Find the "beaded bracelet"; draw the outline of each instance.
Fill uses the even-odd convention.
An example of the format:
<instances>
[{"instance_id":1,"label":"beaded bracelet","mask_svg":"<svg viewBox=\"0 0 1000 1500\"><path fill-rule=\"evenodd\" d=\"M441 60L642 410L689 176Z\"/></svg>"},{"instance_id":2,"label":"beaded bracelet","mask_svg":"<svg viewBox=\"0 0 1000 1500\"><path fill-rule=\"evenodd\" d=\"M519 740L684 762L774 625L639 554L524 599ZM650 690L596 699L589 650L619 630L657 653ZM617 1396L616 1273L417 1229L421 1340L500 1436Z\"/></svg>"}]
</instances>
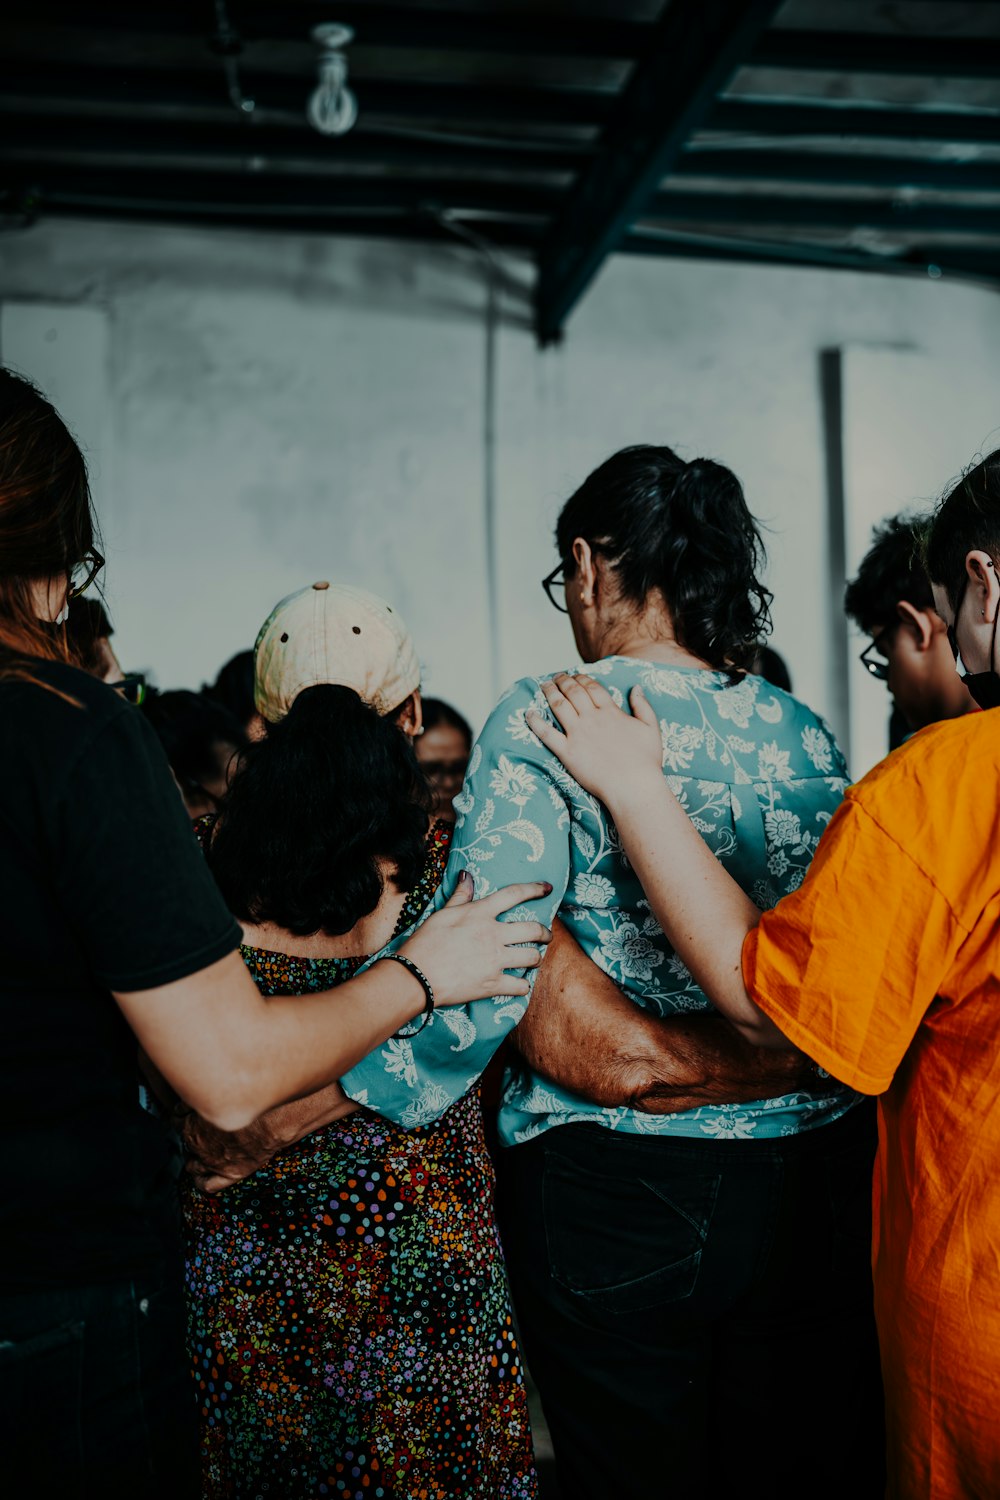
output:
<instances>
[{"instance_id":1,"label":"beaded bracelet","mask_svg":"<svg viewBox=\"0 0 1000 1500\"><path fill-rule=\"evenodd\" d=\"M408 957L400 953L391 953L383 956L385 960L398 962L418 980L424 991L425 999L422 1016L420 1023L415 1030L407 1032L401 1027L394 1035L398 1038L408 1038L417 1035L427 1024L433 1014L435 1007L435 1000L432 986L423 971ZM411 1021L404 1025L412 1025Z\"/></svg>"}]
</instances>

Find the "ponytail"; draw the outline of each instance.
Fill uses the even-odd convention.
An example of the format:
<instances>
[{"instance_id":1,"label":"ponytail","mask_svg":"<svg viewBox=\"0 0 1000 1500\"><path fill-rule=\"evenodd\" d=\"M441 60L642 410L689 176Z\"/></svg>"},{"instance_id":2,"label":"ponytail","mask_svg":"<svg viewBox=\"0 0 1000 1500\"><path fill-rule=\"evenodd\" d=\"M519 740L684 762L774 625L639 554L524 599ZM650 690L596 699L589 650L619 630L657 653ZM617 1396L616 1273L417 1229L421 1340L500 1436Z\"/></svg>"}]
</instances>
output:
<instances>
[{"instance_id":1,"label":"ponytail","mask_svg":"<svg viewBox=\"0 0 1000 1500\"><path fill-rule=\"evenodd\" d=\"M377 906L384 889L383 864L396 868L395 882L403 891L413 888L423 867L429 804L428 790L405 736L391 719L383 719L349 687L321 684L300 692L286 717L249 749L228 793L207 858L229 908L236 917L251 923L271 922L295 934L344 934Z\"/></svg>"},{"instance_id":2,"label":"ponytail","mask_svg":"<svg viewBox=\"0 0 1000 1500\"><path fill-rule=\"evenodd\" d=\"M572 544L580 536L609 561L622 595L640 608L655 589L661 593L671 614L678 644L720 671L745 666L752 660L760 640L770 631L770 593L757 576L766 562L763 544L738 479L728 468L703 457L686 464L668 447L639 446L619 451L593 472L564 506L557 525L557 542L568 577L573 573Z\"/></svg>"}]
</instances>

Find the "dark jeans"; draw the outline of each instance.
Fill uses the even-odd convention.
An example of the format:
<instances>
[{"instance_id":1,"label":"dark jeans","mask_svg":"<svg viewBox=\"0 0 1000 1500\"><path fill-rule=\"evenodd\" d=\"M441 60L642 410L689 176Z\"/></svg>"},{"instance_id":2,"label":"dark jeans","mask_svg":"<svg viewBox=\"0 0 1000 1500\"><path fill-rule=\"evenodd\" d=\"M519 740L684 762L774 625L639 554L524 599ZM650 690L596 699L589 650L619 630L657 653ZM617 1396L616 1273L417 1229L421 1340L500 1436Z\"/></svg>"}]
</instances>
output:
<instances>
[{"instance_id":1,"label":"dark jeans","mask_svg":"<svg viewBox=\"0 0 1000 1500\"><path fill-rule=\"evenodd\" d=\"M875 1142L874 1110L866 1100L840 1121L788 1139L724 1142L616 1134L595 1124L568 1124L504 1152L500 1212L518 1322L551 1432L564 1500L607 1500L607 1496L790 1500L880 1496L884 1488L883 1417L870 1269L871 1181Z\"/></svg>"},{"instance_id":2,"label":"dark jeans","mask_svg":"<svg viewBox=\"0 0 1000 1500\"><path fill-rule=\"evenodd\" d=\"M45 1500L54 1496L93 1500L198 1500L197 1405L184 1346L184 1317L180 1285L138 1282L0 1293L0 1485L12 1500Z\"/></svg>"}]
</instances>

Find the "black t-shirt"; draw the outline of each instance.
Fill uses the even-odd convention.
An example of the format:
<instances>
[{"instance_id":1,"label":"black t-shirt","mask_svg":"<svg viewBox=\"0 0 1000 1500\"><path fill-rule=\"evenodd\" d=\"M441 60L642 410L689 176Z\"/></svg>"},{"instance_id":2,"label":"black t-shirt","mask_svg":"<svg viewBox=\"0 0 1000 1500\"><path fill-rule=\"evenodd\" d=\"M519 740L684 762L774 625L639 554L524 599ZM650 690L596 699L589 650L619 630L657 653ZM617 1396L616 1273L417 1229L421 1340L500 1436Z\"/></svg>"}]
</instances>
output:
<instances>
[{"instance_id":1,"label":"black t-shirt","mask_svg":"<svg viewBox=\"0 0 1000 1500\"><path fill-rule=\"evenodd\" d=\"M139 712L107 686L67 665L33 662L30 669L40 684L0 677L0 1288L120 1280L158 1272L177 1252L175 1193L170 1134L140 1105L135 1040L110 991L136 992L181 979L220 959L237 946L241 936L205 865L159 742Z\"/></svg>"}]
</instances>

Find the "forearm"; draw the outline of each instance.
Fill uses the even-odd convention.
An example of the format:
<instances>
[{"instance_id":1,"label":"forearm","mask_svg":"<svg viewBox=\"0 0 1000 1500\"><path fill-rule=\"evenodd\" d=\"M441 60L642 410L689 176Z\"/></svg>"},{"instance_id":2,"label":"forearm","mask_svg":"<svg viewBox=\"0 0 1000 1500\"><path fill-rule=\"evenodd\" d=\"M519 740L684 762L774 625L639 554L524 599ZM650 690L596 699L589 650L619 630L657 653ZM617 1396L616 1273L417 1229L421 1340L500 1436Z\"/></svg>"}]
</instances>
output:
<instances>
[{"instance_id":1,"label":"forearm","mask_svg":"<svg viewBox=\"0 0 1000 1500\"><path fill-rule=\"evenodd\" d=\"M323 1089L270 1110L255 1123L261 1130L262 1136L271 1150L282 1149L296 1143L307 1135L357 1110L359 1106L347 1098L339 1083L333 1083Z\"/></svg>"},{"instance_id":2,"label":"forearm","mask_svg":"<svg viewBox=\"0 0 1000 1500\"><path fill-rule=\"evenodd\" d=\"M228 1132L218 1130L200 1116L190 1111L179 1120L189 1157L188 1172L203 1191L215 1192L244 1179L263 1167L278 1153L331 1122L353 1112L357 1107L347 1098L336 1083L305 1098L269 1111L243 1130Z\"/></svg>"},{"instance_id":3,"label":"forearm","mask_svg":"<svg viewBox=\"0 0 1000 1500\"><path fill-rule=\"evenodd\" d=\"M815 1082L809 1061L794 1051L757 1048L714 1011L660 1018L642 1010L587 958L565 928L557 922L553 942L536 981L535 994L515 1037L518 1048L533 1070L580 1097L604 1107L630 1106L648 1113L672 1113L706 1104L737 1103L781 1094Z\"/></svg>"},{"instance_id":4,"label":"forearm","mask_svg":"<svg viewBox=\"0 0 1000 1500\"><path fill-rule=\"evenodd\" d=\"M648 1114L668 1114L702 1106L741 1103L780 1096L802 1088L816 1088L816 1070L806 1056L788 1047L781 1049L754 1045L721 1015L702 1013L658 1020L642 1014L631 1053L612 1058L622 1086L621 1102Z\"/></svg>"},{"instance_id":5,"label":"forearm","mask_svg":"<svg viewBox=\"0 0 1000 1500\"><path fill-rule=\"evenodd\" d=\"M421 1012L424 997L420 984L398 964L380 963L327 996L262 998L238 955L233 954L177 985L162 987L157 995L171 1003L143 1006L143 991L118 999L142 1046L172 1089L196 1112L222 1131L241 1131L280 1103L325 1089L375 1047Z\"/></svg>"},{"instance_id":6,"label":"forearm","mask_svg":"<svg viewBox=\"0 0 1000 1500\"><path fill-rule=\"evenodd\" d=\"M760 919L760 911L724 869L697 832L659 773L620 790L608 804L626 853L657 920L695 979L717 1008L747 1040L759 1047L788 1048L788 1040L754 1003L744 985L741 960L744 940Z\"/></svg>"}]
</instances>

